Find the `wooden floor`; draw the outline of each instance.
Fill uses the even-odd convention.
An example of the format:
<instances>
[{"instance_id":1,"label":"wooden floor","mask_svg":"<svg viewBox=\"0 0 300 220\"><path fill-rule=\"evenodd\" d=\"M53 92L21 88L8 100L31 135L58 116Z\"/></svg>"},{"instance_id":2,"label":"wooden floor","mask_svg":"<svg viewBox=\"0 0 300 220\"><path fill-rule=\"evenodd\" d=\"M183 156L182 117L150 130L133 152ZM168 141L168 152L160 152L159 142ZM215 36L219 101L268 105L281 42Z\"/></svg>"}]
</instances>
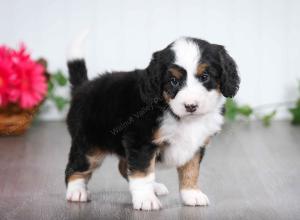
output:
<instances>
[{"instance_id":1,"label":"wooden floor","mask_svg":"<svg viewBox=\"0 0 300 220\"><path fill-rule=\"evenodd\" d=\"M36 123L26 135L19 137L0 138L0 219L39 219L149 219L153 220L160 219L247 219L251 220L260 219L289 219L293 220L300 219L300 127L294 127L285 122L276 122L269 128L265 128L256 122L248 123L237 123L225 126L222 134L216 136L208 149L202 165L202 170L200 178L203 191L208 195L211 205L207 207L185 207L181 204L178 192L177 177L174 169L165 169L157 171L157 179L162 182L169 188L170 194L161 198L164 210L151 212L134 211L131 206L131 200L126 181L121 178L118 172L116 159L112 157L107 159L102 167L94 175L89 186L92 193L92 201L86 204L66 203L65 198L64 171L70 143L70 139L63 123Z\"/></svg>"}]
</instances>

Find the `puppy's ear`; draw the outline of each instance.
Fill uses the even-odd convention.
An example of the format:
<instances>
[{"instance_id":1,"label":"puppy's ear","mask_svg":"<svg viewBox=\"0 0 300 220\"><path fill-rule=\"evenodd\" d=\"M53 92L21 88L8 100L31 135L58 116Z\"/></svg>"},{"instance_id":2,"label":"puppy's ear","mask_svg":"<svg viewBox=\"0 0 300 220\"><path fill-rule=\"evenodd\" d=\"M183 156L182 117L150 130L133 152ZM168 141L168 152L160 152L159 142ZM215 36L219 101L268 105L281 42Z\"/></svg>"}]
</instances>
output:
<instances>
[{"instance_id":1,"label":"puppy's ear","mask_svg":"<svg viewBox=\"0 0 300 220\"><path fill-rule=\"evenodd\" d=\"M237 66L235 62L231 56L229 55L224 47L220 45L213 45L218 48L218 52L220 65L222 73L221 72L220 81L220 90L224 97L234 97L237 92L239 88L240 80L237 69Z\"/></svg>"},{"instance_id":2,"label":"puppy's ear","mask_svg":"<svg viewBox=\"0 0 300 220\"><path fill-rule=\"evenodd\" d=\"M146 103L152 102L155 100L160 100L162 97L163 78L165 73L167 69L168 63L170 63L171 59L172 59L168 48L165 49L154 53L153 53L151 61L147 68L146 68L142 77L142 81L140 84L140 90L142 98Z\"/></svg>"}]
</instances>

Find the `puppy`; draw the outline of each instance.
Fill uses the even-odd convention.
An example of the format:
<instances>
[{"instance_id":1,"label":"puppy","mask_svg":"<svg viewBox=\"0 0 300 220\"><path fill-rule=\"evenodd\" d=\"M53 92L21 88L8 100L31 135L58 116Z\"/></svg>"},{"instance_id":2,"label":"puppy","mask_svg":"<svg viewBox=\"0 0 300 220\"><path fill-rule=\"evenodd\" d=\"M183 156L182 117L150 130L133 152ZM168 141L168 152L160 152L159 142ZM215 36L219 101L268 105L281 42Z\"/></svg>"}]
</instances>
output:
<instances>
[{"instance_id":1,"label":"puppy","mask_svg":"<svg viewBox=\"0 0 300 220\"><path fill-rule=\"evenodd\" d=\"M67 124L72 140L69 158L65 173L65 179L67 186L66 200L77 202L87 202L90 198L87 188L87 184L94 170L99 167L107 154L115 154L119 159L119 169L122 176L127 179L132 197L133 208L140 210L157 210L161 208L161 204L157 196L167 194L168 190L164 185L155 181L155 164L158 160L169 165L176 167L178 172L180 193L183 203L190 206L200 206L209 204L208 197L198 188L199 167L209 140L216 132L220 131L223 120L222 110L224 105L225 97L233 97L238 90L240 81L237 71L237 67L234 61L223 47L200 39L185 37L173 42L164 49L154 53L148 66L144 69L138 69L128 72L119 72L105 73L92 80L88 80L84 58L78 55L78 48L73 48L76 53L68 61L68 66L72 88L72 99L70 108L67 118Z\"/></svg>"}]
</instances>

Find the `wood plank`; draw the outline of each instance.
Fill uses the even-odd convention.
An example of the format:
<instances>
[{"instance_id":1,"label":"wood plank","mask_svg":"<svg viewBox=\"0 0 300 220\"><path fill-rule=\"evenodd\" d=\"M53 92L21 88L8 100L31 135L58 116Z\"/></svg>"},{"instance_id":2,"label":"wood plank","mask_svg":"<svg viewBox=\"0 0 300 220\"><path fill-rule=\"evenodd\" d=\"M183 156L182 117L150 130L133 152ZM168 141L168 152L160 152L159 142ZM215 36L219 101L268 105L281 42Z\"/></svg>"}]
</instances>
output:
<instances>
[{"instance_id":1,"label":"wood plank","mask_svg":"<svg viewBox=\"0 0 300 220\"><path fill-rule=\"evenodd\" d=\"M127 183L118 172L116 157L110 157L105 160L103 166L94 175L89 185L89 189L92 193L92 202L85 204L66 203L65 198L64 171L70 144L70 139L64 123L56 122L36 123L28 133L20 137L6 137L0 138L0 219L161 219L282 219L300 219L300 128L291 126L288 122L275 122L270 128L266 128L257 122L246 123L244 122L226 125L222 133L214 137L201 166L201 172L200 179L203 190L208 196L211 202L209 207L183 207L179 197L177 175L174 169L162 169L157 171L157 179L169 188L170 194L161 198L164 209L156 212L148 212L134 211L131 206L131 200Z\"/></svg>"}]
</instances>

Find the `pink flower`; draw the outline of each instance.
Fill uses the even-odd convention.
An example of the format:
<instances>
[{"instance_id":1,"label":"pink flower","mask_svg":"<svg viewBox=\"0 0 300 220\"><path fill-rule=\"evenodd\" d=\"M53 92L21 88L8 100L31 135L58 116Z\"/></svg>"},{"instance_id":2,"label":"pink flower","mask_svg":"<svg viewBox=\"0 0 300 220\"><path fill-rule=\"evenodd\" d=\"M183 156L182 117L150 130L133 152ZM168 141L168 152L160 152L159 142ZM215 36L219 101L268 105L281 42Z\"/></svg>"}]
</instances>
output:
<instances>
[{"instance_id":1,"label":"pink flower","mask_svg":"<svg viewBox=\"0 0 300 220\"><path fill-rule=\"evenodd\" d=\"M8 101L8 95L7 93L9 81L10 70L11 71L5 63L0 60L0 106L4 106L7 105Z\"/></svg>"},{"instance_id":2,"label":"pink flower","mask_svg":"<svg viewBox=\"0 0 300 220\"><path fill-rule=\"evenodd\" d=\"M5 106L8 104L9 98L9 90L12 84L12 80L11 80L13 75L12 64L10 57L11 51L7 48L3 46L1 46L0 49L0 108L1 106Z\"/></svg>"},{"instance_id":3,"label":"pink flower","mask_svg":"<svg viewBox=\"0 0 300 220\"><path fill-rule=\"evenodd\" d=\"M23 43L19 50L11 50L4 47L0 47L0 106L4 106L8 103L17 103L20 107L24 109L31 108L35 106L41 102L46 94L47 88L47 84L43 66L31 60L30 55L26 53L26 49Z\"/></svg>"}]
</instances>

